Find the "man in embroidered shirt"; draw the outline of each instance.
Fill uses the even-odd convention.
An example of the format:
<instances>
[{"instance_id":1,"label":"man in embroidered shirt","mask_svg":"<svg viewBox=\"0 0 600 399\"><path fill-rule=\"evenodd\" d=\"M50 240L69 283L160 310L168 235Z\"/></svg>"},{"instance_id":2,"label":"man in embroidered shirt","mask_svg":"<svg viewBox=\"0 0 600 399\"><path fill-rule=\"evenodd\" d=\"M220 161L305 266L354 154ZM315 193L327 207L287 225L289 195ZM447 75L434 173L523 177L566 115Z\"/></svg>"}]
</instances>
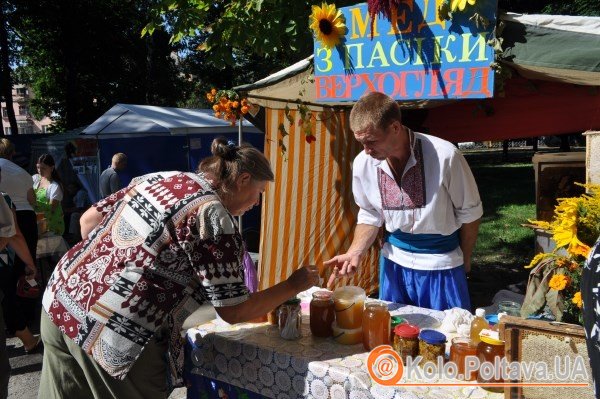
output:
<instances>
[{"instance_id":1,"label":"man in embroidered shirt","mask_svg":"<svg viewBox=\"0 0 600 399\"><path fill-rule=\"evenodd\" d=\"M362 259L376 238L381 226L385 225L384 243L380 259L380 299L440 310L456 307L471 309L465 273L470 270L472 253L477 237L482 207L477 187L467 162L459 151L451 143L436 137L414 132L402 124L400 108L396 102L385 94L375 92L362 97L354 106L350 115L350 126L357 141L365 148L353 161L353 194L359 210L353 241L347 253L337 256L324 263L335 267L329 282L331 286L338 276L349 276L355 273Z\"/></svg>"}]
</instances>

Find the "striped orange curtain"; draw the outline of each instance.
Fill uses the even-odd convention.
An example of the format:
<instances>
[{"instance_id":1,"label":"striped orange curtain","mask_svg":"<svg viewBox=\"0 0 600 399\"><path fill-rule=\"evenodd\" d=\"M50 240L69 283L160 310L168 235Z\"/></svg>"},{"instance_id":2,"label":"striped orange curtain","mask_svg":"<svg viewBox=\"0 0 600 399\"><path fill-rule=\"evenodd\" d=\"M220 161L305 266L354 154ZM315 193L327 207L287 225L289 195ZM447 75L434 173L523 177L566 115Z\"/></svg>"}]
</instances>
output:
<instances>
[{"instance_id":1,"label":"striped orange curtain","mask_svg":"<svg viewBox=\"0 0 600 399\"><path fill-rule=\"evenodd\" d=\"M313 123L316 141L310 144L305 141L305 135L296 123L290 123L283 110L266 109L266 121L265 155L270 159L276 182L269 184L263 198L260 245L259 288L264 289L284 280L300 265L317 264L326 283L332 270L321 264L337 254L345 253L351 242L358 209L354 202L352 194L352 161L361 148L348 129L348 113L344 111L321 113ZM363 262L356 276L345 283L362 286L369 293L378 289L378 252L373 248ZM282 123L289 135L283 139L286 149L284 155L279 144L280 137L279 128ZM292 120L297 121L296 111L291 111Z\"/></svg>"}]
</instances>

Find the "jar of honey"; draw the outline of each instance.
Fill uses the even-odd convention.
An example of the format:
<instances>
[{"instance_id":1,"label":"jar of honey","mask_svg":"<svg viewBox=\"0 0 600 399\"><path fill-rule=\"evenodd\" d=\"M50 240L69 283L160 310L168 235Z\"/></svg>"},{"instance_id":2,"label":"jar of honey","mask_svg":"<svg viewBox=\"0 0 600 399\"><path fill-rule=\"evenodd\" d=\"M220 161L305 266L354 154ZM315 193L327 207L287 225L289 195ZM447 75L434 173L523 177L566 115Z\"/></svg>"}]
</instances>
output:
<instances>
[{"instance_id":1,"label":"jar of honey","mask_svg":"<svg viewBox=\"0 0 600 399\"><path fill-rule=\"evenodd\" d=\"M334 341L340 344L347 345L352 345L359 344L362 340L362 326L354 329L345 329L341 328L334 322L332 326L333 333L333 337Z\"/></svg>"},{"instance_id":2,"label":"jar of honey","mask_svg":"<svg viewBox=\"0 0 600 399\"><path fill-rule=\"evenodd\" d=\"M337 326L342 329L356 329L362 327L362 320L364 304L366 297L365 291L361 288L356 286L345 286L335 290L333 294Z\"/></svg>"},{"instance_id":3,"label":"jar of honey","mask_svg":"<svg viewBox=\"0 0 600 399\"><path fill-rule=\"evenodd\" d=\"M419 343L418 339L419 331L418 327L407 323L403 323L395 327L394 332L393 347L406 365L407 357L416 358L419 353Z\"/></svg>"},{"instance_id":4,"label":"jar of honey","mask_svg":"<svg viewBox=\"0 0 600 399\"><path fill-rule=\"evenodd\" d=\"M504 381L500 373L500 370L496 370L494 366L496 358L500 362L505 355L504 341L500 340L498 332L490 330L482 330L480 337L481 342L477 345L477 356L481 364L477 379L478 383L503 383ZM483 388L493 392L503 392L503 387L495 387L483 386ZM483 362L489 362L486 364Z\"/></svg>"},{"instance_id":5,"label":"jar of honey","mask_svg":"<svg viewBox=\"0 0 600 399\"><path fill-rule=\"evenodd\" d=\"M333 292L324 290L314 292L310 304L310 329L313 336L320 337L329 337L333 335L332 326L335 319L335 309L333 297Z\"/></svg>"},{"instance_id":6,"label":"jar of honey","mask_svg":"<svg viewBox=\"0 0 600 399\"><path fill-rule=\"evenodd\" d=\"M419 337L419 355L423 357L423 362L431 362L436 363L439 356L443 358L445 354L445 349L446 337L443 333L433 330L428 329L426 330L421 330Z\"/></svg>"},{"instance_id":7,"label":"jar of honey","mask_svg":"<svg viewBox=\"0 0 600 399\"><path fill-rule=\"evenodd\" d=\"M362 320L363 336L363 345L366 351L369 351L380 345L390 345L390 329L391 317L386 303L380 302L372 302L366 304L363 314Z\"/></svg>"},{"instance_id":8,"label":"jar of honey","mask_svg":"<svg viewBox=\"0 0 600 399\"><path fill-rule=\"evenodd\" d=\"M477 371L473 371L466 375L465 370L466 361L468 356L477 357L477 345L470 338L457 337L451 340L450 356L449 360L456 364L459 376L462 375L462 379L466 381L474 381L477 377Z\"/></svg>"}]
</instances>

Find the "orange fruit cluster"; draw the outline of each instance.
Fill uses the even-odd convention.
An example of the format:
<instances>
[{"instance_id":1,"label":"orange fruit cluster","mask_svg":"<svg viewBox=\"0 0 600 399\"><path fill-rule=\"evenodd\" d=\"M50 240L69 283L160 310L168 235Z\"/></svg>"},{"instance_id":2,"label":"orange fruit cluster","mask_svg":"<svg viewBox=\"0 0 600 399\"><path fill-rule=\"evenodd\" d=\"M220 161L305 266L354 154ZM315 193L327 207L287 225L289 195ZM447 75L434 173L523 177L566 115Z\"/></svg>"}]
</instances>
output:
<instances>
[{"instance_id":1,"label":"orange fruit cluster","mask_svg":"<svg viewBox=\"0 0 600 399\"><path fill-rule=\"evenodd\" d=\"M247 101L244 97L240 102L239 97L236 93L229 91L218 91L214 88L206 94L207 100L214 105L212 107L215 117L223 119L231 122L231 125L234 125L239 117L246 114L248 112L249 108Z\"/></svg>"}]
</instances>

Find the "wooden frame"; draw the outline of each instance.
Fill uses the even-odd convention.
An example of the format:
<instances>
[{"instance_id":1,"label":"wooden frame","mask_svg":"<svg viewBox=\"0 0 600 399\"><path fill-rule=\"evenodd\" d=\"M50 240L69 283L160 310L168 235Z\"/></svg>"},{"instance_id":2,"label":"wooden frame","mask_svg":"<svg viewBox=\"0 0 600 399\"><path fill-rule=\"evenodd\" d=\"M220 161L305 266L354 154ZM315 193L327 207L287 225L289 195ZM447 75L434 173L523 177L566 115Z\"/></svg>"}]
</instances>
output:
<instances>
[{"instance_id":1,"label":"wooden frame","mask_svg":"<svg viewBox=\"0 0 600 399\"><path fill-rule=\"evenodd\" d=\"M505 316L500 319L499 329L500 335L505 341L505 355L508 362L527 360L532 360L524 357L524 353L534 350L542 350L542 348L532 346L529 338L534 337L536 341L548 341L556 348L555 352L546 353L550 356L563 353L567 356L581 355L584 359L589 378L589 386L584 388L577 387L563 388L553 388L551 393L546 389L545 396L539 396L534 393L530 396L527 392L532 392L534 388L512 387L506 387L504 391L504 399L534 399L552 396L560 397L595 398L587 348L585 344L585 333L583 327L572 324L525 319L512 316ZM568 389L570 393L562 396L558 391Z\"/></svg>"}]
</instances>

